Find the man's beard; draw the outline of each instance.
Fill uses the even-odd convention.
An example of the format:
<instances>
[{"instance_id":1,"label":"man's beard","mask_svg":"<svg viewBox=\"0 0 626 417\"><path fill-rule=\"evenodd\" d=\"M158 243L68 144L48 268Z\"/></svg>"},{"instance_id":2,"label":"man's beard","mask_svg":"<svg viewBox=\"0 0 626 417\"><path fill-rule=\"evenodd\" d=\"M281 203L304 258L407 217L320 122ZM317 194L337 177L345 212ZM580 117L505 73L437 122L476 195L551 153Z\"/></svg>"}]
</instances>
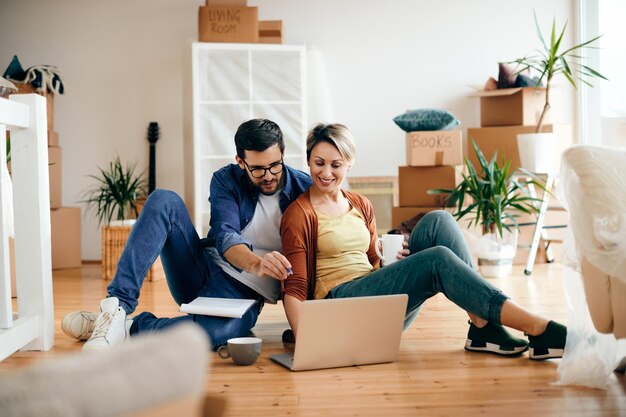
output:
<instances>
[{"instance_id":1,"label":"man's beard","mask_svg":"<svg viewBox=\"0 0 626 417\"><path fill-rule=\"evenodd\" d=\"M276 194L280 189L280 184L283 177L281 175L281 178L277 181L276 182L272 181L272 184L276 184L276 185L273 191L269 192L264 191L264 190L261 185L256 185L248 175L247 178L252 187L256 189L262 194L267 196L271 196Z\"/></svg>"}]
</instances>

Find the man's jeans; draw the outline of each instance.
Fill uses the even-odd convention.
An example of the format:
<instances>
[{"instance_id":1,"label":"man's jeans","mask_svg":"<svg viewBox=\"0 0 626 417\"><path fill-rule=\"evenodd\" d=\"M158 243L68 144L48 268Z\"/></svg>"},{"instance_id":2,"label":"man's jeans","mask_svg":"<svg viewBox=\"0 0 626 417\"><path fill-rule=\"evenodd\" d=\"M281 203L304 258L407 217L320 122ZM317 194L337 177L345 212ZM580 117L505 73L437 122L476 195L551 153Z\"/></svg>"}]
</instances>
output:
<instances>
[{"instance_id":1,"label":"man's jeans","mask_svg":"<svg viewBox=\"0 0 626 417\"><path fill-rule=\"evenodd\" d=\"M130 331L131 335L148 331L159 330L183 322L193 321L201 325L210 337L214 350L226 343L226 339L247 335L256 322L264 301L260 295L223 272L210 258L208 253L202 246L182 199L174 192L163 190L155 190L150 195L138 219L133 228L119 262L115 276L108 288L108 296L118 297L122 306L128 315L136 309L141 288L145 275L156 258L160 255L171 294L177 304L188 303L199 296L246 299L255 299L259 301L239 319L198 315L188 315L172 318L157 318L151 313L145 312L135 316Z\"/></svg>"},{"instance_id":2,"label":"man's jeans","mask_svg":"<svg viewBox=\"0 0 626 417\"><path fill-rule=\"evenodd\" d=\"M360 278L341 284L330 291L328 298L338 298L398 294L408 294L409 298L404 326L405 330L416 317L424 301L440 292L463 309L491 322L499 324L502 305L507 298L501 291L483 279L472 266L471 256L458 225L451 215L445 211L439 210L428 213L418 222L409 239L409 248L411 255Z\"/></svg>"}]
</instances>

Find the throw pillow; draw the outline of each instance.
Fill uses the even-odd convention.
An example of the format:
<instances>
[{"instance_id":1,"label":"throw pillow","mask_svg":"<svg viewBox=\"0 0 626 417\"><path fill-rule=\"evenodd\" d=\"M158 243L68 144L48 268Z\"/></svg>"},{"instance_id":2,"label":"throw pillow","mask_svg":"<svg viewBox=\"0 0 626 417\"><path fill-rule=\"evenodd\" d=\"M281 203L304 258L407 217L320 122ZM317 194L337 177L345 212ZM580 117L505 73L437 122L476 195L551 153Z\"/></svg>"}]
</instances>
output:
<instances>
[{"instance_id":1,"label":"throw pillow","mask_svg":"<svg viewBox=\"0 0 626 417\"><path fill-rule=\"evenodd\" d=\"M499 72L498 79L497 83L498 89L512 88L515 87L515 84L517 76L515 68L510 65L503 63L499 63Z\"/></svg>"},{"instance_id":2,"label":"throw pillow","mask_svg":"<svg viewBox=\"0 0 626 417\"><path fill-rule=\"evenodd\" d=\"M515 85L517 87L542 87L542 85L539 81L539 77L532 77L532 78L528 76L523 74L519 74L517 77Z\"/></svg>"},{"instance_id":3,"label":"throw pillow","mask_svg":"<svg viewBox=\"0 0 626 417\"><path fill-rule=\"evenodd\" d=\"M418 109L416 110L410 110L394 118L393 121L402 129L407 132L416 131L425 131L448 130L452 129L460 124L459 120L454 117L449 111L441 109Z\"/></svg>"}]
</instances>

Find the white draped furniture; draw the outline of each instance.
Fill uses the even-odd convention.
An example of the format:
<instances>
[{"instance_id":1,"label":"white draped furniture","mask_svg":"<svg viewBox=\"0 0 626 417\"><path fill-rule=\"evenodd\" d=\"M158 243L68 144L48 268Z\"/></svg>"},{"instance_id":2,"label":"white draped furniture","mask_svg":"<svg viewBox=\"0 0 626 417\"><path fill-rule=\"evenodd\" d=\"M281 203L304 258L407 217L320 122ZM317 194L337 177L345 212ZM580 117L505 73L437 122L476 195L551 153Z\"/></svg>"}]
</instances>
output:
<instances>
[{"instance_id":1,"label":"white draped furniture","mask_svg":"<svg viewBox=\"0 0 626 417\"><path fill-rule=\"evenodd\" d=\"M8 99L0 98L0 167L6 165L6 129L11 132L11 153L15 241L15 259L17 302L17 314L13 312L11 294L8 230L11 217L9 213L11 197L6 185L9 180L7 171L0 168L0 247L0 361L18 350L49 350L54 344L54 325L51 262L51 239L46 104L45 98L35 94L12 96Z\"/></svg>"},{"instance_id":2,"label":"white draped furniture","mask_svg":"<svg viewBox=\"0 0 626 417\"><path fill-rule=\"evenodd\" d=\"M560 191L570 215L570 227L572 239L566 238L564 244L564 285L569 313L567 342L564 355L558 367L559 383L581 385L596 388L606 388L613 370L626 371L626 149L581 145L567 149L562 155Z\"/></svg>"}]
</instances>

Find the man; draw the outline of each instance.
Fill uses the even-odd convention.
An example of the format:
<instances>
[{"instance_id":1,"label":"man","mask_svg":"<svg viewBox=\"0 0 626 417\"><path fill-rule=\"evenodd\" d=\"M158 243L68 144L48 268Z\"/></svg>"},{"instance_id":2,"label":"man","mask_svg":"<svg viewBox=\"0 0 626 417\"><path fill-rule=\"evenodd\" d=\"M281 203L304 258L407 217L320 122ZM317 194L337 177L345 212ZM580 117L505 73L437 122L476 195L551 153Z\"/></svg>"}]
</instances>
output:
<instances>
[{"instance_id":1,"label":"man","mask_svg":"<svg viewBox=\"0 0 626 417\"><path fill-rule=\"evenodd\" d=\"M275 303L280 295L280 282L286 278L291 266L282 254L279 227L282 214L289 204L311 185L311 178L306 174L283 164L284 144L281 130L276 123L263 119L253 119L242 124L235 134L236 164L230 164L214 173L210 187L211 216L209 233L206 239L199 238L181 198L171 191L155 190L149 197L132 231L119 261L115 277L107 289L107 297L100 302L100 313L78 312L68 314L63 320L62 328L65 333L80 340L88 339L82 350L102 349L124 341L127 336L147 331L159 330L186 321L193 321L201 325L210 337L214 350L225 344L227 339L246 335L255 324L265 301ZM135 311L146 271L160 254L172 297L178 304L189 303L198 296L245 299L254 299L258 302L239 319L198 315L190 315L172 318L157 318L152 313L144 312L131 319L127 316Z\"/></svg>"}]
</instances>

